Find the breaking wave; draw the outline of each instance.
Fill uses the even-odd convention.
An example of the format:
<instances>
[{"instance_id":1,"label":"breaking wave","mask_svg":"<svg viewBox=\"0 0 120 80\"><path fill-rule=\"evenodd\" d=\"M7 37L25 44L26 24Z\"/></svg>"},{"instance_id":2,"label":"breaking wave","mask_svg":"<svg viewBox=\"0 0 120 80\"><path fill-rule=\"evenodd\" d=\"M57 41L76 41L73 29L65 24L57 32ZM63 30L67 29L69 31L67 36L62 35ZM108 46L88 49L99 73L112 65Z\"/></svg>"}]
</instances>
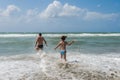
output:
<instances>
[{"instance_id":1,"label":"breaking wave","mask_svg":"<svg viewBox=\"0 0 120 80\"><path fill-rule=\"evenodd\" d=\"M120 64L120 59L118 58L114 58L109 56L105 56L101 55L101 56L90 55L80 54L81 55L75 54L74 55L68 54L67 59L69 60L66 62L63 61L63 62L58 59L58 55L56 53L54 54L47 54L45 53L41 55L41 58L40 55L33 54L29 55L21 55L5 57L0 57L0 80L119 80L120 78L120 70L119 68Z\"/></svg>"},{"instance_id":2,"label":"breaking wave","mask_svg":"<svg viewBox=\"0 0 120 80\"><path fill-rule=\"evenodd\" d=\"M73 34L68 33L70 34L42 34L46 37L60 37L61 35L65 35L71 37L86 37L86 36L88 37L91 36L89 37L93 36L91 37L98 36L120 36L120 33L74 33L76 34L72 33ZM37 34L0 34L0 37L33 37L37 36Z\"/></svg>"}]
</instances>

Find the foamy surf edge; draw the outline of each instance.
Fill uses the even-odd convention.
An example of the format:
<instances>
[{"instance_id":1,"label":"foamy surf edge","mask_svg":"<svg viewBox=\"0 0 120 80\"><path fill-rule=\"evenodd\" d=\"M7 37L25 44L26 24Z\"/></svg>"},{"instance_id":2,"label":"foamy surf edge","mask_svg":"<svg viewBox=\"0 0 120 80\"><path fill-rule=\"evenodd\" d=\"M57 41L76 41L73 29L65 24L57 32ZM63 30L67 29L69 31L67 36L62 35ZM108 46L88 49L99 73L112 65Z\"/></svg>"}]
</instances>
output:
<instances>
[{"instance_id":1,"label":"foamy surf edge","mask_svg":"<svg viewBox=\"0 0 120 80\"><path fill-rule=\"evenodd\" d=\"M47 55L41 58L37 55L36 54L32 54L30 55L20 55L8 57L1 57L0 60L0 80L119 80L120 78L120 74L119 65L120 59L115 59L107 57L99 56L100 57L96 56L86 55L82 54L78 55L79 54L69 55L68 53L68 58L67 56L68 62L66 63L61 63L59 60L59 55L55 54L45 54Z\"/></svg>"},{"instance_id":2,"label":"foamy surf edge","mask_svg":"<svg viewBox=\"0 0 120 80\"><path fill-rule=\"evenodd\" d=\"M47 34L42 34L46 37L60 37L61 35L65 35L71 37L93 37L100 36L104 37L109 36L107 37L114 36L120 36L120 33L72 33L66 34L68 33L60 34L54 34L48 33L50 34L45 33ZM0 37L3 38L16 37L35 37L38 35L36 34L24 34L20 33L22 34L15 33L17 34L13 33L15 34L0 34Z\"/></svg>"}]
</instances>

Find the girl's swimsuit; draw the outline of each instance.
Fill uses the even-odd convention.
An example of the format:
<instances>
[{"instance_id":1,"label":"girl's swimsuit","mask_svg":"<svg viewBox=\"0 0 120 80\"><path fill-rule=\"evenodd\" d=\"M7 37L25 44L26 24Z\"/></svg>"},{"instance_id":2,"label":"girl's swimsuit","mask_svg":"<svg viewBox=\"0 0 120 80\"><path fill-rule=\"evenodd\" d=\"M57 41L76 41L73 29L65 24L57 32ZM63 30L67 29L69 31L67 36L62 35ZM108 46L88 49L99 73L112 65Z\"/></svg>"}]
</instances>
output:
<instances>
[{"instance_id":1,"label":"girl's swimsuit","mask_svg":"<svg viewBox=\"0 0 120 80\"><path fill-rule=\"evenodd\" d=\"M66 52L65 50L61 50L60 52L63 56Z\"/></svg>"}]
</instances>

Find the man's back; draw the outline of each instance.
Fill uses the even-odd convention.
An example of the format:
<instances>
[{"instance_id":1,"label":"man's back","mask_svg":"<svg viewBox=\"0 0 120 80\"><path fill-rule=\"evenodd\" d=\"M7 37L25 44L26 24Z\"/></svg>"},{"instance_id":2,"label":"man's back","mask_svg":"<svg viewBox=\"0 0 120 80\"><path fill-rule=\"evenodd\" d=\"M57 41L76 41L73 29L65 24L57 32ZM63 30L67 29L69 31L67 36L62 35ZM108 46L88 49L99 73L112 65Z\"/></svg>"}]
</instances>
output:
<instances>
[{"instance_id":1,"label":"man's back","mask_svg":"<svg viewBox=\"0 0 120 80\"><path fill-rule=\"evenodd\" d=\"M37 39L37 44L39 45L43 45L44 38L41 36L40 35Z\"/></svg>"},{"instance_id":2,"label":"man's back","mask_svg":"<svg viewBox=\"0 0 120 80\"><path fill-rule=\"evenodd\" d=\"M36 50L43 49L43 43L44 41L47 47L47 43L45 39L44 40L44 36L43 38L41 33L40 32L38 37L37 37L35 45L36 49Z\"/></svg>"}]
</instances>

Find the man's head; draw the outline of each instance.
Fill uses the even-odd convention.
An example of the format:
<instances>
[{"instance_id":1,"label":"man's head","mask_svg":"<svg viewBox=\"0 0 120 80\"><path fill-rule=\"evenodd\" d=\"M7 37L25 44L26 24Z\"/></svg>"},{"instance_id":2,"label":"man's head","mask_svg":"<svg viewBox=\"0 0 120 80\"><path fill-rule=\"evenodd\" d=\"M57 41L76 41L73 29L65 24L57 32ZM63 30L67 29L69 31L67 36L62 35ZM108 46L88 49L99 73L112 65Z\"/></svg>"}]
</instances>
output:
<instances>
[{"instance_id":1,"label":"man's head","mask_svg":"<svg viewBox=\"0 0 120 80\"><path fill-rule=\"evenodd\" d=\"M68 36L63 36L62 35L61 40L65 40L67 37Z\"/></svg>"},{"instance_id":2,"label":"man's head","mask_svg":"<svg viewBox=\"0 0 120 80\"><path fill-rule=\"evenodd\" d=\"M41 34L43 33L39 33L39 36L43 35Z\"/></svg>"}]
</instances>

